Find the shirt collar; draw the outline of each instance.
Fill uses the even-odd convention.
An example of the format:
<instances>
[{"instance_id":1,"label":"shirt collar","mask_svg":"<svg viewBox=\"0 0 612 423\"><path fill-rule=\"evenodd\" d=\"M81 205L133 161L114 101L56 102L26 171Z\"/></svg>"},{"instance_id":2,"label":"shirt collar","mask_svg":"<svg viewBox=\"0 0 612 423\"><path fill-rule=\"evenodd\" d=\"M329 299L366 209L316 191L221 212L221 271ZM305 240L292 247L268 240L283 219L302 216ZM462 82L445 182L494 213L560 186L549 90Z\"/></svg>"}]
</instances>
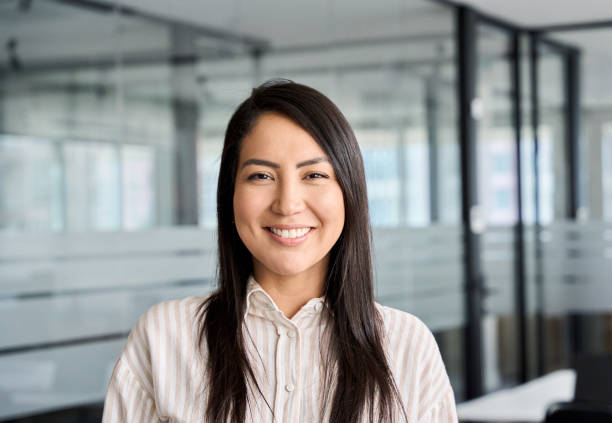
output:
<instances>
[{"instance_id":1,"label":"shirt collar","mask_svg":"<svg viewBox=\"0 0 612 423\"><path fill-rule=\"evenodd\" d=\"M280 318L287 319L270 296L251 275L247 283L245 319L250 314L262 317L270 320ZM325 307L324 296L316 298L310 299L296 314L291 320L295 320L305 316L319 316Z\"/></svg>"}]
</instances>

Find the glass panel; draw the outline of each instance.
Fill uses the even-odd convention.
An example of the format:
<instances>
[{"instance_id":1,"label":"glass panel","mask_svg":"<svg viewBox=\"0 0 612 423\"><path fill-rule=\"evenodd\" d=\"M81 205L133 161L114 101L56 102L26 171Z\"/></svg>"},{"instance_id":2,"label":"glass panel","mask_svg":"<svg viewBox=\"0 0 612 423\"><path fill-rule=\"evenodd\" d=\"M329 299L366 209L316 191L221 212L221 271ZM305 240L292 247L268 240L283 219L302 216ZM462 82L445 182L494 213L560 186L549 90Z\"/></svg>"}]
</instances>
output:
<instances>
[{"instance_id":1,"label":"glass panel","mask_svg":"<svg viewBox=\"0 0 612 423\"><path fill-rule=\"evenodd\" d=\"M184 231L119 233L175 223L174 146L175 125L170 96L169 33L167 25L120 15L112 6L79 4L72 2L24 2L0 1L0 41L7 49L0 59L0 420L102 402L112 369L124 343L127 332L150 305L170 298L205 293L213 259L208 232L199 232L186 237ZM35 417L42 421L75 419L73 411L70 417Z\"/></svg>"},{"instance_id":2,"label":"glass panel","mask_svg":"<svg viewBox=\"0 0 612 423\"><path fill-rule=\"evenodd\" d=\"M120 214L119 205L118 152L112 145L101 143L73 141L63 143L64 166L66 177L66 201L67 229L77 231L90 230L115 230L120 228Z\"/></svg>"},{"instance_id":3,"label":"glass panel","mask_svg":"<svg viewBox=\"0 0 612 423\"><path fill-rule=\"evenodd\" d=\"M490 294L485 299L483 322L483 333L485 390L489 391L517 383L517 341L514 290L514 242L513 229L517 219L516 152L512 113L511 59L512 55L510 34L485 24L478 24L477 29L477 54L478 59L477 80L477 104L475 112L480 114L477 123L477 168L479 200L487 226L482 239L482 250L486 289Z\"/></svg>"},{"instance_id":4,"label":"glass panel","mask_svg":"<svg viewBox=\"0 0 612 423\"><path fill-rule=\"evenodd\" d=\"M608 148L609 130L612 113L612 82L609 77L612 70L612 54L609 48L612 42L612 27L604 27L599 29L583 29L579 31L556 32L552 34L554 39L571 45L578 49L580 54L579 76L581 97L581 128L580 157L582 199L582 217L597 221L602 219L611 220L612 199L609 189L610 152Z\"/></svg>"},{"instance_id":5,"label":"glass panel","mask_svg":"<svg viewBox=\"0 0 612 423\"><path fill-rule=\"evenodd\" d=\"M538 65L538 96L539 108L538 149L540 192L540 220L543 224L567 217L566 196L568 171L566 157L566 142L564 114L565 97L564 84L564 63L562 54L558 50L541 43L538 47L539 60Z\"/></svg>"},{"instance_id":6,"label":"glass panel","mask_svg":"<svg viewBox=\"0 0 612 423\"><path fill-rule=\"evenodd\" d=\"M11 60L0 59L0 68L9 70L0 77L1 98L0 133L36 138L57 151L55 160L59 195L54 197L63 211L53 225L23 224L23 230L84 230L133 229L171 222L173 203L168 193L171 184L163 185L172 176L173 156L167 152L172 143L172 116L169 102L170 72L164 63L169 42L168 31L165 26L84 7L75 7L56 2L29 3L19 6L18 2L3 2L0 37L13 39L16 43ZM117 183L124 169L129 169L129 181L149 179L155 192L151 201L141 202L141 216L139 223L123 221L123 200L127 198L122 185ZM111 160L121 160L124 155L111 159L109 151L121 143L147 143L161 152L150 153L164 166L136 167L130 162L109 164ZM97 178L106 178L93 194L83 187L79 178L88 171L83 160L96 163ZM95 212L76 211L86 206L69 204L76 195L84 205L85 197L96 198ZM138 65L155 58L163 64ZM36 214L44 214L51 209L37 207ZM101 161L107 161L105 171L100 170ZM23 214L22 219L36 219L30 214ZM164 172L157 180L152 172ZM67 161L62 157L63 151L69 156ZM84 146L92 141L96 147ZM125 159L133 160L128 152ZM29 184L24 191L31 191Z\"/></svg>"},{"instance_id":7,"label":"glass panel","mask_svg":"<svg viewBox=\"0 0 612 423\"><path fill-rule=\"evenodd\" d=\"M216 141L213 134L198 142L198 172L200 195L200 226L210 229L216 229L217 223L216 198L216 194L222 147L223 143L223 136L220 134L216 134Z\"/></svg>"},{"instance_id":8,"label":"glass panel","mask_svg":"<svg viewBox=\"0 0 612 423\"><path fill-rule=\"evenodd\" d=\"M566 163L565 109L564 70L564 57L561 51L545 43L539 43L537 47L538 55L538 96L540 120L538 130L538 161L540 194L539 201L541 223L546 226L564 222L567 217L567 204L568 170ZM558 253L557 247L561 245L551 243L552 233L543 227L538 235L536 248L540 248L538 280L541 284L538 300L542 309L541 336L545 341L543 347L545 372L567 367L571 364L570 352L571 339L569 338L571 322L564 313L560 313L552 307L552 303L549 299L557 293L563 291L565 281L563 277L550 277L555 273L551 258Z\"/></svg>"},{"instance_id":9,"label":"glass panel","mask_svg":"<svg viewBox=\"0 0 612 423\"><path fill-rule=\"evenodd\" d=\"M550 35L554 40L568 44L579 50L579 75L581 98L580 108L581 130L579 148L579 167L580 207L578 215L579 223L563 220L561 216L542 232L544 277L545 283L547 343L557 347L548 349L548 368L557 368L571 365L576 354L612 354L612 308L610 304L609 281L611 232L609 223L612 218L612 174L610 170L610 158L612 154L612 126L610 115L612 104L612 84L609 77L612 61L609 46L612 41L612 28L606 27L600 29L558 32Z\"/></svg>"},{"instance_id":10,"label":"glass panel","mask_svg":"<svg viewBox=\"0 0 612 423\"><path fill-rule=\"evenodd\" d=\"M408 129L405 133L403 142L404 156L402 165L406 167L405 171L404 181L405 201L403 206L400 210L404 215L399 220L410 226L427 226L430 222L440 220L438 212L437 218L431 215L431 195L435 195L432 189L433 185L430 180L431 171L429 162L430 154L427 129L425 127L421 128ZM440 167L435 168L436 175L440 174ZM436 154L440 155L439 149Z\"/></svg>"},{"instance_id":11,"label":"glass panel","mask_svg":"<svg viewBox=\"0 0 612 423\"><path fill-rule=\"evenodd\" d=\"M141 145L123 145L121 149L122 179L122 189L123 225L126 230L131 230L148 228L154 226L155 222L155 182L154 177L156 173L155 162L155 151L151 146Z\"/></svg>"},{"instance_id":12,"label":"glass panel","mask_svg":"<svg viewBox=\"0 0 612 423\"><path fill-rule=\"evenodd\" d=\"M402 156L398 154L398 134L391 130L377 129L356 129L355 134L360 143L367 179L369 204L372 224L376 226L398 226L400 222L401 196L401 189L399 177L399 166L406 166Z\"/></svg>"},{"instance_id":13,"label":"glass panel","mask_svg":"<svg viewBox=\"0 0 612 423\"><path fill-rule=\"evenodd\" d=\"M62 227L63 211L61 184L61 167L55 144L44 139L39 139L31 137L4 135L0 135L0 231L11 231L18 232L35 230L40 231L58 230Z\"/></svg>"}]
</instances>

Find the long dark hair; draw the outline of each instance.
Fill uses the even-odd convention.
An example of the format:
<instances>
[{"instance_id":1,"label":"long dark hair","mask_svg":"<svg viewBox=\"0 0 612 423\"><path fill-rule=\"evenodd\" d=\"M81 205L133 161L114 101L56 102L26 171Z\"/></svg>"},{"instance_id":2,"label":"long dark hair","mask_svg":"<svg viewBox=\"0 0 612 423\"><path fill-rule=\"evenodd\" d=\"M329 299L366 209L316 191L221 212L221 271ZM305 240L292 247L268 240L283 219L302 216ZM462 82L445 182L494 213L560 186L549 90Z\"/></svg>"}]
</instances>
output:
<instances>
[{"instance_id":1,"label":"long dark hair","mask_svg":"<svg viewBox=\"0 0 612 423\"><path fill-rule=\"evenodd\" d=\"M382 319L375 307L371 255L371 235L363 161L354 133L340 110L325 96L312 88L286 80L274 80L253 89L251 96L240 105L233 115L227 127L221 160L217 194L218 241L218 288L199 308L200 331L199 344L205 339L208 347L207 368L209 393L205 417L212 422L245 422L249 382L261 393L248 359L244 341L243 318L246 306L246 286L253 269L251 255L239 237L233 222L233 197L241 142L264 112L280 113L298 124L311 135L324 151L333 167L344 197L345 217L343 231L331 251L324 295L332 319L327 368L336 367L335 389L331 403L330 421L355 423L367 414L368 421L391 422L397 406L406 414L384 352Z\"/></svg>"}]
</instances>

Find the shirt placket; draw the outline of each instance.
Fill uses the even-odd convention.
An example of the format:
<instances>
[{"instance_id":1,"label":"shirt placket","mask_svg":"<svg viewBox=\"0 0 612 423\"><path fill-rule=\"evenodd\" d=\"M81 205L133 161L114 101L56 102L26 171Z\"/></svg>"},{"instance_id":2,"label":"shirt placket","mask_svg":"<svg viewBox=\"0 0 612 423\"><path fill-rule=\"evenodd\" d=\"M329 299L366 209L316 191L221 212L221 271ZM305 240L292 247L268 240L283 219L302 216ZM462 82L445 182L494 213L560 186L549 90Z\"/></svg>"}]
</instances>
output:
<instances>
[{"instance_id":1,"label":"shirt placket","mask_svg":"<svg viewBox=\"0 0 612 423\"><path fill-rule=\"evenodd\" d=\"M299 408L300 406L299 395L297 391L299 381L297 371L300 365L299 360L299 330L293 323L277 322L276 325L277 336L276 355L275 359L276 369L276 377L275 406L274 413L276 422L297 422L299 419ZM291 415L285 416L285 409L291 410Z\"/></svg>"}]
</instances>

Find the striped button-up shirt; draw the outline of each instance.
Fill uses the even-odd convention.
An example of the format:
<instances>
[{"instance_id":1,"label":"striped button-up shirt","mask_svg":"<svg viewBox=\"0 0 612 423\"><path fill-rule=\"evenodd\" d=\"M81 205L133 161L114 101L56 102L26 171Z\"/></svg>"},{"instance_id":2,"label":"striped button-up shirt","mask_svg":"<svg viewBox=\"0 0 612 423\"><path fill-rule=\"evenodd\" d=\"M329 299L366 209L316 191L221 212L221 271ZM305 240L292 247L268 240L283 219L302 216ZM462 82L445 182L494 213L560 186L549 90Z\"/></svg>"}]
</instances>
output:
<instances>
[{"instance_id":1,"label":"striped button-up shirt","mask_svg":"<svg viewBox=\"0 0 612 423\"><path fill-rule=\"evenodd\" d=\"M196 309L205 297L191 297L181 300L168 301L152 307L141 317L131 333L112 375L105 402L103 422L204 422L206 405L206 347L199 349L197 345L197 330ZM291 319L287 318L255 280L250 278L247 290L247 305L244 323L246 327L245 343L256 378L266 400L255 390L247 407L246 422L328 422L329 407L323 407L322 396L325 381L322 373L330 318L325 308L323 298L312 298ZM408 313L376 304L384 323L384 349L410 423L444 423L457 422L454 397L437 345L431 333L419 319Z\"/></svg>"}]
</instances>

